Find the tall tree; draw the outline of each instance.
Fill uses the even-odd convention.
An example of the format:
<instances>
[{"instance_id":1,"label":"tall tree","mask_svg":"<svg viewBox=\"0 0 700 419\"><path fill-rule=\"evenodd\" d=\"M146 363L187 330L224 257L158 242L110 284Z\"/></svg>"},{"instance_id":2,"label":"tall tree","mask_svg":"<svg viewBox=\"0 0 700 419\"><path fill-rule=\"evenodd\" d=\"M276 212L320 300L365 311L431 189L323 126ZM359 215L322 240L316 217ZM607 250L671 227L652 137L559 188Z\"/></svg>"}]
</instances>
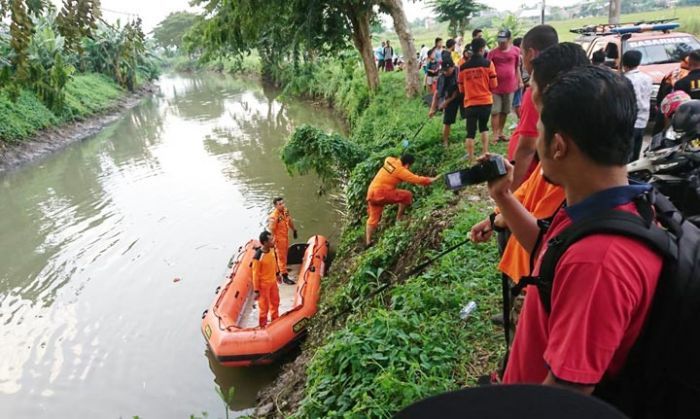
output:
<instances>
[{"instance_id":1,"label":"tall tree","mask_svg":"<svg viewBox=\"0 0 700 419\"><path fill-rule=\"evenodd\" d=\"M370 23L374 13L372 8L375 0L289 0L285 1L266 0L195 0L194 4L204 7L204 17L185 37L188 50L201 49L205 59L224 54L240 55L257 48L263 62L263 72L287 59L297 62L301 51L310 59L324 53L331 54L344 47L352 40L362 59L368 79L368 85L372 91L378 86L378 76L371 45Z\"/></svg>"},{"instance_id":2,"label":"tall tree","mask_svg":"<svg viewBox=\"0 0 700 419\"><path fill-rule=\"evenodd\" d=\"M370 23L373 15L372 5L370 2L361 0L350 0L341 2L343 10L352 27L352 40L361 57L367 80L369 90L373 92L378 88L379 83L378 70L375 61L371 38L371 27Z\"/></svg>"},{"instance_id":3,"label":"tall tree","mask_svg":"<svg viewBox=\"0 0 700 419\"><path fill-rule=\"evenodd\" d=\"M153 37L160 46L166 49L172 47L178 49L182 48L183 36L198 20L200 16L189 12L180 11L171 13L152 30Z\"/></svg>"},{"instance_id":4,"label":"tall tree","mask_svg":"<svg viewBox=\"0 0 700 419\"><path fill-rule=\"evenodd\" d=\"M620 20L621 4L621 0L609 0L609 24L618 24Z\"/></svg>"},{"instance_id":5,"label":"tall tree","mask_svg":"<svg viewBox=\"0 0 700 419\"><path fill-rule=\"evenodd\" d=\"M416 52L414 40L403 8L401 0L380 0L380 6L390 14L394 23L394 27L400 41L403 53L405 65L406 93L409 97L413 97L419 94L421 90L421 86Z\"/></svg>"},{"instance_id":6,"label":"tall tree","mask_svg":"<svg viewBox=\"0 0 700 419\"><path fill-rule=\"evenodd\" d=\"M450 34L456 37L464 35L471 18L474 13L485 7L474 0L431 0L428 3L437 15L437 20L443 22L449 22L448 29Z\"/></svg>"}]
</instances>

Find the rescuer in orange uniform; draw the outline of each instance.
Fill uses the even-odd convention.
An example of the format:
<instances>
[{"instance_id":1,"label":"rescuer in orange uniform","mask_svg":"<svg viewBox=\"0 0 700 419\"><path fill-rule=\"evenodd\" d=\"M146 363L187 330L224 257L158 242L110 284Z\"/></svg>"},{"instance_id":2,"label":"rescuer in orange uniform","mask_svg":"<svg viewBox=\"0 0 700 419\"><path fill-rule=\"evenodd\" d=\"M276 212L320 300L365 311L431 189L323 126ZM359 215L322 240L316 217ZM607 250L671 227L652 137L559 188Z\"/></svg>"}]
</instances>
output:
<instances>
[{"instance_id":1,"label":"rescuer in orange uniform","mask_svg":"<svg viewBox=\"0 0 700 419\"><path fill-rule=\"evenodd\" d=\"M268 220L268 229L275 238L275 248L277 252L279 267L282 277L284 283L290 285L294 285L295 281L289 278L287 267L287 260L289 244L289 237L288 239L289 230L292 230L294 240L298 237L293 221L282 197L273 198L274 209Z\"/></svg>"},{"instance_id":2,"label":"rescuer in orange uniform","mask_svg":"<svg viewBox=\"0 0 700 419\"><path fill-rule=\"evenodd\" d=\"M412 192L396 188L400 182L408 182L414 184L428 186L439 177L424 177L413 174L409 169L416 159L411 154L403 154L401 158L391 157L386 158L383 165L375 176L368 189L367 195L368 211L368 219L366 229L366 246L371 246L371 238L377 227L381 218L384 207L389 204L399 204L397 220L401 219L405 210L412 202Z\"/></svg>"},{"instance_id":3,"label":"rescuer in orange uniform","mask_svg":"<svg viewBox=\"0 0 700 419\"><path fill-rule=\"evenodd\" d=\"M254 294L254 298L258 301L259 307L259 327L266 327L269 312L272 321L279 317L279 303L280 301L278 283L280 272L278 268L278 260L274 246L275 244L275 238L270 232L264 231L259 235L259 240L262 246L256 250L252 263L252 273Z\"/></svg>"}]
</instances>

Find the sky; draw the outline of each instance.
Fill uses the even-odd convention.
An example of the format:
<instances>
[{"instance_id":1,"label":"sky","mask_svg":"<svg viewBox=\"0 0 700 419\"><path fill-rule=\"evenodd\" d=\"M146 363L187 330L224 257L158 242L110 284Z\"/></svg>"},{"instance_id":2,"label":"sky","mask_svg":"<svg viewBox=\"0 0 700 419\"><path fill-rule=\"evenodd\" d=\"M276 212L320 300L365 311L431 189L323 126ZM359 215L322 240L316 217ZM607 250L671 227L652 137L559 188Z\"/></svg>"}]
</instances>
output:
<instances>
[{"instance_id":1,"label":"sky","mask_svg":"<svg viewBox=\"0 0 700 419\"><path fill-rule=\"evenodd\" d=\"M112 22L118 19L125 20L133 19L137 15L142 18L145 32L150 31L171 12L194 9L189 6L189 0L101 0L105 20ZM521 4L534 5L541 4L540 0L481 0L490 6L503 11L512 10L517 10ZM423 0L415 2L403 0L405 10L409 21L429 15L430 9ZM556 6L569 5L576 2L576 0L546 0L548 5ZM60 8L62 0L51 0Z\"/></svg>"}]
</instances>

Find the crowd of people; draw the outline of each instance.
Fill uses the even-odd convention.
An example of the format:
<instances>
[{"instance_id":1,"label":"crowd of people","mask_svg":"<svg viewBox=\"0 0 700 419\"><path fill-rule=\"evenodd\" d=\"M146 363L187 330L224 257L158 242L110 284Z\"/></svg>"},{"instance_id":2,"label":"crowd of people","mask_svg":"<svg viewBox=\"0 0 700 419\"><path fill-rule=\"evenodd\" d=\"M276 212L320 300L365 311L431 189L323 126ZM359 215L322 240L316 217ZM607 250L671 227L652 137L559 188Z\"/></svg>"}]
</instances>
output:
<instances>
[{"instance_id":1,"label":"crowd of people","mask_svg":"<svg viewBox=\"0 0 700 419\"><path fill-rule=\"evenodd\" d=\"M434 48L425 51L426 86L435 91L428 115L443 111L443 143L448 144L451 126L460 110L467 124L466 150L471 158L475 155L474 142L478 129L484 153L488 153L488 120L492 121L492 141L503 140L503 123L516 102L519 106L519 121L511 136L505 163L508 174L488 183L489 193L496 205L492 213L473 226L470 239L477 244L498 237L502 257L499 264L504 286L504 312L500 321L508 325L506 336L510 351L502 372L490 380L508 384L529 383L562 386L588 394L596 394L615 403L620 394L609 391L623 370L649 316L665 261L661 254L640 239L609 233L594 233L581 238L565 249L553 267L547 256L570 227L614 210L646 219L654 215L649 203L650 185L629 183L626 165L639 154L643 134L649 120L650 79L638 70L642 54L628 50L621 58L622 73L604 65L593 65L580 45L567 42L560 43L555 28L541 24L528 31L518 47L513 45L509 30L498 32L498 46L490 51L478 30L460 53L458 40L436 40ZM399 218L412 200L412 193L397 188L401 181L426 186L438 179L413 174L409 169L417 157L407 155L387 158L369 187L366 245L370 246L384 206L399 203ZM700 50L688 56L688 74L674 82L676 89L687 91L690 98L700 95ZM552 280L544 292L538 279L550 272Z\"/></svg>"},{"instance_id":2,"label":"crowd of people","mask_svg":"<svg viewBox=\"0 0 700 419\"><path fill-rule=\"evenodd\" d=\"M492 142L508 141L505 135L505 127L508 116L513 113L520 119L523 93L528 76L520 51L521 38L512 39L512 34L507 28L497 33L497 46L490 50L480 29L475 29L472 33L472 40L463 46L461 37L446 40L443 47L443 38L436 38L433 48L422 47L418 57L424 77L424 87L433 95L429 116L432 117L439 112L443 112L443 145L448 146L451 127L457 120L457 112L466 122L467 133L465 141L465 147L468 159L472 161L476 153L474 144L478 130L483 154L489 151L489 119L491 122Z\"/></svg>"}]
</instances>

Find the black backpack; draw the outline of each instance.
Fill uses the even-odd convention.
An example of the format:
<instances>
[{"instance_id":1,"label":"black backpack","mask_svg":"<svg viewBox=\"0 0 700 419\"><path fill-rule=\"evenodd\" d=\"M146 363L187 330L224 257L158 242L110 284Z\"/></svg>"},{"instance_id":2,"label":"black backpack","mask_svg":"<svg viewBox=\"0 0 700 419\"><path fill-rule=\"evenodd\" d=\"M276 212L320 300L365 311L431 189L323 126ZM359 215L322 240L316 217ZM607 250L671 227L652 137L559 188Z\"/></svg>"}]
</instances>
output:
<instances>
[{"instance_id":1,"label":"black backpack","mask_svg":"<svg viewBox=\"0 0 700 419\"><path fill-rule=\"evenodd\" d=\"M537 286L541 301L548 314L551 309L551 295L555 269L560 258L569 247L580 239L593 234L615 234L633 238L645 243L663 257L663 266L648 318L620 373L614 378L605 377L596 387L594 394L614 405L632 418L700 418L700 229L686 219L666 197L652 189L634 200L640 216L613 209L590 215L574 223L559 235L549 240L547 249L543 257L539 276L524 278L525 282Z\"/></svg>"}]
</instances>

